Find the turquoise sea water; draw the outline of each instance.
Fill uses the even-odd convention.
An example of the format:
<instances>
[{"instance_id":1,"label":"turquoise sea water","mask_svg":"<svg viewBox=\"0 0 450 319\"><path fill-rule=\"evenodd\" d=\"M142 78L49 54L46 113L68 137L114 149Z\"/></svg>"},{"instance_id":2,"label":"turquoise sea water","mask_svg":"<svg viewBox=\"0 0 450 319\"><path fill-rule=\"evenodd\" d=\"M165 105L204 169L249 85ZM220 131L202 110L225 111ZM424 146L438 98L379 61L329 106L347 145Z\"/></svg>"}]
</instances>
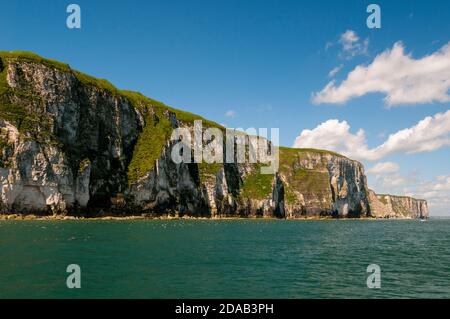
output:
<instances>
[{"instance_id":1,"label":"turquoise sea water","mask_svg":"<svg viewBox=\"0 0 450 319\"><path fill-rule=\"evenodd\" d=\"M450 220L410 221L311 221L245 220L216 221L212 220L153 220L135 221L0 221L0 298L242 298L445 298L450 298ZM66 286L66 266L77 263L81 268L81 289L70 290ZM368 289L366 285L366 267L373 263L381 266L381 289Z\"/></svg>"}]
</instances>

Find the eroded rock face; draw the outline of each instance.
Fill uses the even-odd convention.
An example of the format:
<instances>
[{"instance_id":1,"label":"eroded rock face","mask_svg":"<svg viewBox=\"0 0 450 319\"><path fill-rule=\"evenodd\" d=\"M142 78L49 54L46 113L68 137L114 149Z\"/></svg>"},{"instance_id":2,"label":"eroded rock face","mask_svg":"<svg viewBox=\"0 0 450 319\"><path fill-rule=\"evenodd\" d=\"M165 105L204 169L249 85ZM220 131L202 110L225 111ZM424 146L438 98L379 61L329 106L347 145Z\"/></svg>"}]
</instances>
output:
<instances>
[{"instance_id":1,"label":"eroded rock face","mask_svg":"<svg viewBox=\"0 0 450 319\"><path fill-rule=\"evenodd\" d=\"M133 206L134 210L139 210L152 215L162 215L171 213L178 216L210 217L210 208L208 205L210 200L207 195L206 190L199 182L196 164L175 164L171 159L171 142L164 147L163 155L156 161L154 169L150 171L148 175L141 179L130 187L128 193L130 200L129 204Z\"/></svg>"},{"instance_id":2,"label":"eroded rock face","mask_svg":"<svg viewBox=\"0 0 450 319\"><path fill-rule=\"evenodd\" d=\"M65 213L77 209L89 207L104 206L115 193L124 191L127 185L126 174L130 154L139 133L140 125L137 112L126 99L96 87L83 85L72 72L63 72L39 63L9 60L7 66L7 82L14 93L8 95L9 103L23 107L26 111L37 115L31 123L31 130L26 129L19 133L19 129L6 120L0 120L1 131L8 136L8 144L2 149L9 161L0 170L2 189L1 195L3 211L26 211L48 213ZM26 98L22 97L22 92L26 92ZM85 162L90 163L82 167Z\"/></svg>"},{"instance_id":3,"label":"eroded rock face","mask_svg":"<svg viewBox=\"0 0 450 319\"><path fill-rule=\"evenodd\" d=\"M366 181L363 165L339 155L321 152L298 150L281 150L283 156L287 156L282 152L289 152L288 156L292 159L288 165L281 165L279 173L264 178L260 175L259 167L248 164L222 164L215 174L204 176L200 175L196 164L185 164L175 165L170 158L171 145L167 145L163 154L150 174L131 187L129 192L137 209L142 209L150 212L163 214L169 209L173 209L178 216L184 214L209 217L228 217L233 216L254 217L298 218L323 216L346 217L370 217L370 208ZM265 194L250 193L248 184L250 180L257 184L255 191L263 187L267 188Z\"/></svg>"},{"instance_id":4,"label":"eroded rock face","mask_svg":"<svg viewBox=\"0 0 450 319\"><path fill-rule=\"evenodd\" d=\"M1 59L0 67L7 70L6 79L10 91L1 94L0 104L14 105L13 110L28 114L19 121L0 108L0 209L2 213L77 214L92 216L102 213L162 215L203 217L255 217L298 218L324 216L345 217L365 217L408 216L422 218L428 214L426 202L391 196L386 199L387 204L382 204L384 200L369 192L363 167L360 163L330 152L311 150L281 149L279 173L262 177L257 164L217 164L211 170L197 164L175 164L170 157L174 143L167 139L157 151L154 163L138 180L129 180L129 169L138 140L147 126L149 113L154 123L167 122L171 129L182 126L192 129L192 123L184 123L175 112L167 109L158 115L148 105L139 110L128 96L79 79L74 70L62 70L39 62L11 58L6 61ZM146 139L157 138L162 133L155 130L146 133Z\"/></svg>"},{"instance_id":5,"label":"eroded rock face","mask_svg":"<svg viewBox=\"0 0 450 319\"><path fill-rule=\"evenodd\" d=\"M410 218L415 219L419 218L424 219L429 217L429 213L427 203L425 200L420 200L409 197L404 196L384 195L378 195L370 189L370 199L372 210L372 216L379 218Z\"/></svg>"},{"instance_id":6,"label":"eroded rock face","mask_svg":"<svg viewBox=\"0 0 450 319\"><path fill-rule=\"evenodd\" d=\"M280 176L285 186L285 198L286 216L293 218L297 217L320 216L351 217L363 217L370 216L370 207L367 195L367 184L363 166L359 162L351 160L340 155L329 152L308 150L282 149L280 153Z\"/></svg>"}]
</instances>

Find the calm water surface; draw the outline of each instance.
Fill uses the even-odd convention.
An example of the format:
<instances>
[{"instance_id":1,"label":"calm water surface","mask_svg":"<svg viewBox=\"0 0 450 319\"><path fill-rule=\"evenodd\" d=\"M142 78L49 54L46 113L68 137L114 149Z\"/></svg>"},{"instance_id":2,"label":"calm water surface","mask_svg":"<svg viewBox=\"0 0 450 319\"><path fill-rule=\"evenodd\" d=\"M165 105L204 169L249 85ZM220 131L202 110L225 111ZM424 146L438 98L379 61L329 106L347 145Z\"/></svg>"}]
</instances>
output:
<instances>
[{"instance_id":1,"label":"calm water surface","mask_svg":"<svg viewBox=\"0 0 450 319\"><path fill-rule=\"evenodd\" d=\"M450 298L450 220L410 221L304 221L250 220L215 221L211 220L183 221L142 220L135 221L0 221L0 298L241 298ZM66 267L70 264L79 264L82 271L82 289L66 289ZM382 286L380 290L368 289L366 285L366 267L373 263L378 264L382 271Z\"/></svg>"}]
</instances>

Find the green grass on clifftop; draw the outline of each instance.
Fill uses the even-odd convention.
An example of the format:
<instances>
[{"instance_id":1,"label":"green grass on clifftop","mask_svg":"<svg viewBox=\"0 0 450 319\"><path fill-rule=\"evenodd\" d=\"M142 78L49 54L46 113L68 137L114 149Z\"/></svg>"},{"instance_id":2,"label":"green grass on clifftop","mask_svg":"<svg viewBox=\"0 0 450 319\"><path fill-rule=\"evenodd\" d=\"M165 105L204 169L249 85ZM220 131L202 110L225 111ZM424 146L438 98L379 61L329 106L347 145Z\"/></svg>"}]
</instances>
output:
<instances>
[{"instance_id":1,"label":"green grass on clifftop","mask_svg":"<svg viewBox=\"0 0 450 319\"><path fill-rule=\"evenodd\" d=\"M33 62L38 63L63 71L67 72L71 70L69 65L55 60L44 58L38 55L31 52L25 51L0 51L0 58L11 59L18 59L29 62Z\"/></svg>"},{"instance_id":2,"label":"green grass on clifftop","mask_svg":"<svg viewBox=\"0 0 450 319\"><path fill-rule=\"evenodd\" d=\"M306 157L308 153L320 154L337 156L338 157L347 158L343 155L332 151L327 150L308 148L297 148L281 147L279 148L280 152L280 163L282 159L282 158L287 159L295 157Z\"/></svg>"},{"instance_id":3,"label":"green grass on clifftop","mask_svg":"<svg viewBox=\"0 0 450 319\"><path fill-rule=\"evenodd\" d=\"M72 69L68 64L60 62L55 60L44 58L38 55L31 52L23 51L0 51L0 58L7 60L7 59L18 60L35 63L41 64L51 68L53 68L63 72L72 72L77 78L80 82L86 85L95 86L99 88L107 90L113 93L118 94L119 90L107 80L103 79L96 78L81 72Z\"/></svg>"}]
</instances>

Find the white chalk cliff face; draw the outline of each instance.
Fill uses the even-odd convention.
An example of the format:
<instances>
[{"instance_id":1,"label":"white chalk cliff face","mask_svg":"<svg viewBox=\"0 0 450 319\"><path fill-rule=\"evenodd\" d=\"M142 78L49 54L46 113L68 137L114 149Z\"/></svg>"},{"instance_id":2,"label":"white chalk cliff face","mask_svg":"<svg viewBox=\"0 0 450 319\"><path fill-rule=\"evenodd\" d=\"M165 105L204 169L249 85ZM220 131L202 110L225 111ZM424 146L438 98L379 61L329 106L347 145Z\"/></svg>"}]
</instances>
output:
<instances>
[{"instance_id":1,"label":"white chalk cliff face","mask_svg":"<svg viewBox=\"0 0 450 319\"><path fill-rule=\"evenodd\" d=\"M321 151L303 150L284 150L281 156L280 176L288 187L289 196L286 196L286 209L290 217L330 214L342 217L370 217L370 207L367 195L367 183L362 164L335 153Z\"/></svg>"},{"instance_id":2,"label":"white chalk cliff face","mask_svg":"<svg viewBox=\"0 0 450 319\"><path fill-rule=\"evenodd\" d=\"M0 176L2 188L1 199L3 211L26 212L43 212L62 213L78 207L83 208L89 203L101 205L109 200L110 195L124 190L126 183L126 173L127 159L125 153L130 152L139 133L139 122L137 113L128 100L122 97L113 95L98 87L82 84L73 73L60 71L50 66L35 62L11 59L2 63L5 69L8 91L2 96L1 103L10 107L3 107L0 123L3 165L0 169ZM12 113L18 110L18 115Z\"/></svg>"},{"instance_id":3,"label":"white chalk cliff face","mask_svg":"<svg viewBox=\"0 0 450 319\"><path fill-rule=\"evenodd\" d=\"M418 200L410 197L402 196L386 195L388 194L378 195L370 190L370 197L372 213L371 213L374 217L383 218L418 218L423 219L429 217L427 202L424 200Z\"/></svg>"},{"instance_id":4,"label":"white chalk cliff face","mask_svg":"<svg viewBox=\"0 0 450 319\"><path fill-rule=\"evenodd\" d=\"M0 209L2 213L67 214L90 216L111 214L159 216L163 215L205 217L260 217L297 218L327 216L344 217L423 218L428 216L426 201L390 196L378 197L368 189L363 167L360 163L334 153L325 151L280 148L280 169L276 175L261 175L257 164L175 164L170 157L173 145L169 139L171 130L180 126L192 128L194 115L176 110L132 92L119 91L107 83L73 71L67 66L32 55L0 54Z\"/></svg>"}]
</instances>

